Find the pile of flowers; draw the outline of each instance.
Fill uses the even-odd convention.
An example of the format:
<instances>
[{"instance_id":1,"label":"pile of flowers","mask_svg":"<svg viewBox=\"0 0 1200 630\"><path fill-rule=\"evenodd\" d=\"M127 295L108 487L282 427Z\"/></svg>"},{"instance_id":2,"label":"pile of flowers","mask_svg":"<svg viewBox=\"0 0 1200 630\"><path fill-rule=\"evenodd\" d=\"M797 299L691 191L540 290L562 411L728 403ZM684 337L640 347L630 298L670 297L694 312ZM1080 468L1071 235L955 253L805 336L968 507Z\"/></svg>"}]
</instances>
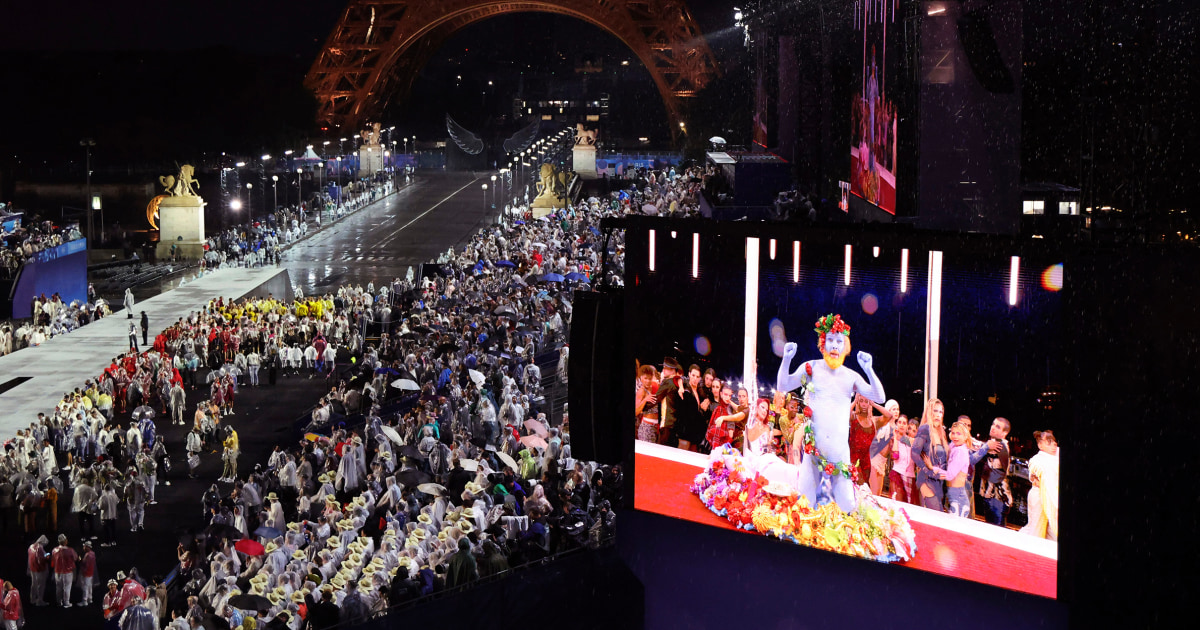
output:
<instances>
[{"instance_id":1,"label":"pile of flowers","mask_svg":"<svg viewBox=\"0 0 1200 630\"><path fill-rule=\"evenodd\" d=\"M914 533L904 509L884 507L861 486L856 487L857 508L851 513L844 512L833 501L814 507L790 488L769 487L766 479L749 471L737 450L727 445L712 451L709 466L695 478L691 489L709 510L728 520L738 528L821 549L883 562L907 561L916 555L917 549Z\"/></svg>"}]
</instances>

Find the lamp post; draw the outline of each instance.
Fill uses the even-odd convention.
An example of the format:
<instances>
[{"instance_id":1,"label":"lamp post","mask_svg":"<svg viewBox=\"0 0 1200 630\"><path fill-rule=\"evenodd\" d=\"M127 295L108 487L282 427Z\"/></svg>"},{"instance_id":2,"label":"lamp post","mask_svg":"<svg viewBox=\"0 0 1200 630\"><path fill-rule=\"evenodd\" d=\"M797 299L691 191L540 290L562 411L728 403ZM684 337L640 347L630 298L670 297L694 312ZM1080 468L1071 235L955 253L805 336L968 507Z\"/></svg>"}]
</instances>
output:
<instances>
[{"instance_id":1,"label":"lamp post","mask_svg":"<svg viewBox=\"0 0 1200 630\"><path fill-rule=\"evenodd\" d=\"M85 207L87 214L87 221L88 247L90 250L93 246L94 234L94 212L93 208L90 184L90 149L95 146L95 141L90 138L86 138L80 141L80 146L85 147L85 178L86 194Z\"/></svg>"},{"instance_id":2,"label":"lamp post","mask_svg":"<svg viewBox=\"0 0 1200 630\"><path fill-rule=\"evenodd\" d=\"M492 201L491 206L494 210L496 205L495 202L496 195L495 188L495 183L497 179L497 175L492 175L490 179L492 183Z\"/></svg>"},{"instance_id":3,"label":"lamp post","mask_svg":"<svg viewBox=\"0 0 1200 630\"><path fill-rule=\"evenodd\" d=\"M279 179L277 175L272 175L273 199L273 213L278 211L277 184L278 180Z\"/></svg>"},{"instance_id":4,"label":"lamp post","mask_svg":"<svg viewBox=\"0 0 1200 630\"><path fill-rule=\"evenodd\" d=\"M487 200L488 202L487 196L488 184L484 183L482 186L483 195L483 199L485 210L487 209Z\"/></svg>"},{"instance_id":5,"label":"lamp post","mask_svg":"<svg viewBox=\"0 0 1200 630\"><path fill-rule=\"evenodd\" d=\"M246 205L247 213L247 223L252 223L252 193L253 183L246 183L247 195Z\"/></svg>"},{"instance_id":6,"label":"lamp post","mask_svg":"<svg viewBox=\"0 0 1200 630\"><path fill-rule=\"evenodd\" d=\"M302 217L303 215L303 206L302 185L302 181L303 167L297 168L297 172L298 198L298 202L300 209Z\"/></svg>"}]
</instances>

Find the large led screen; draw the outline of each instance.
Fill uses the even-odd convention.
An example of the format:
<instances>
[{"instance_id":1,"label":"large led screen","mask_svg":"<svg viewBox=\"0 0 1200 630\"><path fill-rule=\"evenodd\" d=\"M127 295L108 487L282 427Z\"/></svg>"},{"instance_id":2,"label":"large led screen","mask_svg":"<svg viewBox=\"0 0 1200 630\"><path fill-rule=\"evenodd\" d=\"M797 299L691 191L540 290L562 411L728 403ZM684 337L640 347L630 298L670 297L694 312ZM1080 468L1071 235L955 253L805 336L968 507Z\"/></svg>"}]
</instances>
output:
<instances>
[{"instance_id":1,"label":"large led screen","mask_svg":"<svg viewBox=\"0 0 1200 630\"><path fill-rule=\"evenodd\" d=\"M893 3L880 0L862 0L855 15L855 29L861 36L862 58L859 88L852 102L851 119L851 193L894 215L896 207L896 157L897 109L886 88L896 81L888 77L889 61L887 57L888 30L897 31Z\"/></svg>"},{"instance_id":2,"label":"large led screen","mask_svg":"<svg viewBox=\"0 0 1200 630\"><path fill-rule=\"evenodd\" d=\"M908 246L881 236L877 244L762 238L654 230L627 233L628 239L646 239L626 257L632 380L627 391L634 404L635 508L847 555L938 573L1053 598L1057 594L1058 520L1058 440L1066 438L1062 407L1062 265L1050 255L1011 253L1003 247L944 249Z\"/></svg>"}]
</instances>

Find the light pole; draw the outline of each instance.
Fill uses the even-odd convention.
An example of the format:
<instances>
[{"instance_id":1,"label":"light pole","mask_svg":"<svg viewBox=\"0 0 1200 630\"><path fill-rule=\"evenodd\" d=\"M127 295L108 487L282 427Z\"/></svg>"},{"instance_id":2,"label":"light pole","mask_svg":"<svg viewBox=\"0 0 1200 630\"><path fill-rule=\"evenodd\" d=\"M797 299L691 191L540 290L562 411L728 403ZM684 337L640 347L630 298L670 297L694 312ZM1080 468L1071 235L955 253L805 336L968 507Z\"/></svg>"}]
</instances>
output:
<instances>
[{"instance_id":1,"label":"light pole","mask_svg":"<svg viewBox=\"0 0 1200 630\"><path fill-rule=\"evenodd\" d=\"M86 194L85 207L87 215L88 231L87 229L89 250L93 247L94 233L94 212L91 195L90 182L90 149L95 146L95 141L90 138L86 138L80 141L80 146L85 147L85 176Z\"/></svg>"},{"instance_id":2,"label":"light pole","mask_svg":"<svg viewBox=\"0 0 1200 630\"><path fill-rule=\"evenodd\" d=\"M492 183L492 199L491 208L495 209L496 187L495 183L497 179L497 175L492 175L490 179Z\"/></svg>"},{"instance_id":3,"label":"light pole","mask_svg":"<svg viewBox=\"0 0 1200 630\"><path fill-rule=\"evenodd\" d=\"M273 203L273 212L277 212L278 210L277 188L278 176L273 174L271 178L272 179L273 195L274 198Z\"/></svg>"},{"instance_id":4,"label":"light pole","mask_svg":"<svg viewBox=\"0 0 1200 630\"><path fill-rule=\"evenodd\" d=\"M488 201L487 196L488 184L484 183L482 186L483 195L483 199L485 210L487 209Z\"/></svg>"},{"instance_id":5,"label":"light pole","mask_svg":"<svg viewBox=\"0 0 1200 630\"><path fill-rule=\"evenodd\" d=\"M303 167L297 168L297 172L298 198L298 203L300 208L301 216L303 216L303 206L302 185L302 181Z\"/></svg>"},{"instance_id":6,"label":"light pole","mask_svg":"<svg viewBox=\"0 0 1200 630\"><path fill-rule=\"evenodd\" d=\"M253 186L252 183L246 183L247 195L246 205L247 213L247 222L248 224L252 223L252 190Z\"/></svg>"}]
</instances>

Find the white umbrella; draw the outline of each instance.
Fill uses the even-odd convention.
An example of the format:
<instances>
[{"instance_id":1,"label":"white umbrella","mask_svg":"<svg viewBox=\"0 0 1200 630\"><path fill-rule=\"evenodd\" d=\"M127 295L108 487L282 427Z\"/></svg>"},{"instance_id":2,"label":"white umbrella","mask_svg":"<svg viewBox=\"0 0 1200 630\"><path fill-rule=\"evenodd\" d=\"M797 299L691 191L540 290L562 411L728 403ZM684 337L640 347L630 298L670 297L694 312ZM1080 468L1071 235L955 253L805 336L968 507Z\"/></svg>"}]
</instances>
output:
<instances>
[{"instance_id":1,"label":"white umbrella","mask_svg":"<svg viewBox=\"0 0 1200 630\"><path fill-rule=\"evenodd\" d=\"M415 381L408 379L400 379L390 384L391 386L401 390L402 391L416 391L420 390L420 386Z\"/></svg>"},{"instance_id":2,"label":"white umbrella","mask_svg":"<svg viewBox=\"0 0 1200 630\"><path fill-rule=\"evenodd\" d=\"M658 211L656 207L652 204L645 204L642 208L643 213L650 215L657 215Z\"/></svg>"},{"instance_id":3,"label":"white umbrella","mask_svg":"<svg viewBox=\"0 0 1200 630\"><path fill-rule=\"evenodd\" d=\"M506 453L502 452L497 452L496 454L501 461L506 465L511 468L515 471L519 471L519 468L515 460L511 456Z\"/></svg>"},{"instance_id":4,"label":"white umbrella","mask_svg":"<svg viewBox=\"0 0 1200 630\"><path fill-rule=\"evenodd\" d=\"M472 369L468 370L470 378L477 386L482 387L486 379L482 372Z\"/></svg>"},{"instance_id":5,"label":"white umbrella","mask_svg":"<svg viewBox=\"0 0 1200 630\"><path fill-rule=\"evenodd\" d=\"M478 461L471 459L464 458L460 460L460 464L464 470L472 472L477 472L479 465Z\"/></svg>"},{"instance_id":6,"label":"white umbrella","mask_svg":"<svg viewBox=\"0 0 1200 630\"><path fill-rule=\"evenodd\" d=\"M714 136L709 139L709 143L718 144L726 144L726 140L719 136Z\"/></svg>"},{"instance_id":7,"label":"white umbrella","mask_svg":"<svg viewBox=\"0 0 1200 630\"><path fill-rule=\"evenodd\" d=\"M405 444L404 440L394 428L385 425L380 427L382 432L392 441L399 446L404 446Z\"/></svg>"},{"instance_id":8,"label":"white umbrella","mask_svg":"<svg viewBox=\"0 0 1200 630\"><path fill-rule=\"evenodd\" d=\"M446 491L445 487L439 484L431 483L424 483L417 486L417 490L424 493L432 495L440 496Z\"/></svg>"}]
</instances>

